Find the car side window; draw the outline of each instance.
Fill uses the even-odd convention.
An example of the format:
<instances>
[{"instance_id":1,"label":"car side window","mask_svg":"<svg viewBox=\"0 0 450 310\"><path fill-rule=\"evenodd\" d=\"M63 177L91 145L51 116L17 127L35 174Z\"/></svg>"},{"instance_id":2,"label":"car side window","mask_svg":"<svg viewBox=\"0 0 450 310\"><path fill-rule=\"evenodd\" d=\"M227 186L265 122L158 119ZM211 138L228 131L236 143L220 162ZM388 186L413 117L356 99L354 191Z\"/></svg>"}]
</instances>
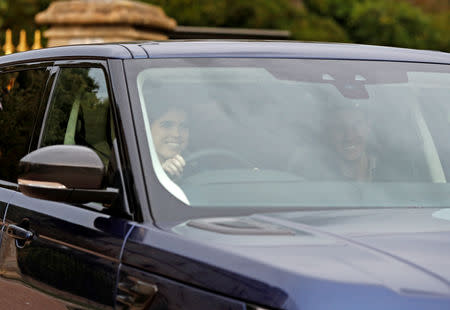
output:
<instances>
[{"instance_id":1,"label":"car side window","mask_svg":"<svg viewBox=\"0 0 450 310\"><path fill-rule=\"evenodd\" d=\"M94 150L102 160L106 167L108 167L111 155L112 141L114 138L114 131L110 108L110 104L105 73L101 68L77 68L69 67L61 69L56 85L48 114L45 128L40 147L59 144L74 145L81 145L86 146Z\"/></svg>"},{"instance_id":2,"label":"car side window","mask_svg":"<svg viewBox=\"0 0 450 310\"><path fill-rule=\"evenodd\" d=\"M35 124L36 117L48 77L48 72L45 68L4 73L0 74L0 176L0 180L17 183L18 165L20 159L28 153L31 140Z\"/></svg>"}]
</instances>

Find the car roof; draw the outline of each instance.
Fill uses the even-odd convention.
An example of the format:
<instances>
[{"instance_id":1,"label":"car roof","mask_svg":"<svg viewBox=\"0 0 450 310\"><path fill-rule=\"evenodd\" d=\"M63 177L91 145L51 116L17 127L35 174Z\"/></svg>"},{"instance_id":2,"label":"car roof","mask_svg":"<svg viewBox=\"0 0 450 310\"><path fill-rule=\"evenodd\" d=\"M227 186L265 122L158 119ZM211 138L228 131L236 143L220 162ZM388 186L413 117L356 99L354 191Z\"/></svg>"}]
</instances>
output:
<instances>
[{"instance_id":1,"label":"car roof","mask_svg":"<svg viewBox=\"0 0 450 310\"><path fill-rule=\"evenodd\" d=\"M76 45L48 48L18 53L0 57L0 65L18 63L33 60L39 61L44 60L69 59L74 58L103 59L163 58L212 57L256 57L334 59L393 61L401 61L450 64L450 53L426 50L418 50L392 47L339 43L320 43L289 41L244 41L222 40L197 40L195 41L159 41L131 43L92 44L84 45Z\"/></svg>"},{"instance_id":2,"label":"car roof","mask_svg":"<svg viewBox=\"0 0 450 310\"><path fill-rule=\"evenodd\" d=\"M144 43L139 45L153 58L182 57L262 57L297 58L334 59L380 60L397 61L430 62L450 64L450 54L441 52L425 50L419 50L400 48L342 43L331 43L284 41L218 41L179 41L152 43Z\"/></svg>"},{"instance_id":3,"label":"car roof","mask_svg":"<svg viewBox=\"0 0 450 310\"><path fill-rule=\"evenodd\" d=\"M111 59L124 59L133 57L132 53L125 47L119 44L88 44L86 45L75 45L56 47L47 48L16 53L0 57L0 66L8 65L16 63L20 63L33 61L37 61L67 59Z\"/></svg>"}]
</instances>

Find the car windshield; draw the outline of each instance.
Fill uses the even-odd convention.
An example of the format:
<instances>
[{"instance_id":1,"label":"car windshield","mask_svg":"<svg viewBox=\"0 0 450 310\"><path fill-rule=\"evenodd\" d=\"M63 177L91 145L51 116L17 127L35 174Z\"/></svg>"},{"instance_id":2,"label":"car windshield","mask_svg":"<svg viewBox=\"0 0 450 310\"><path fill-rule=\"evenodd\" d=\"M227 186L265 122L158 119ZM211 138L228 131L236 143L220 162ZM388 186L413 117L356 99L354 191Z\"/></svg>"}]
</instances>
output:
<instances>
[{"instance_id":1,"label":"car windshield","mask_svg":"<svg viewBox=\"0 0 450 310\"><path fill-rule=\"evenodd\" d=\"M136 93L144 117L145 131L152 160L153 172L166 191L191 208L211 207L231 208L238 207L276 208L281 207L433 207L450 206L450 81L449 65L372 61L286 59L252 58L186 58L182 59L160 59L131 61L127 63L127 76L131 91Z\"/></svg>"}]
</instances>

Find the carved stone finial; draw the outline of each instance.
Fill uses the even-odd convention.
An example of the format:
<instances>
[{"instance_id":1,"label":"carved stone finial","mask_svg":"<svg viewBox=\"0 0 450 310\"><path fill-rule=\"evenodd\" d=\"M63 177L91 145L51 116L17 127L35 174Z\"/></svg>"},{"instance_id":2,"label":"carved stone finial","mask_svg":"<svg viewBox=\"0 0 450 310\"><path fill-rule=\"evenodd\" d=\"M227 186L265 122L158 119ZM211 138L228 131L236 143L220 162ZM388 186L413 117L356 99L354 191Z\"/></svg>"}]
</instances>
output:
<instances>
[{"instance_id":1,"label":"carved stone finial","mask_svg":"<svg viewBox=\"0 0 450 310\"><path fill-rule=\"evenodd\" d=\"M49 39L49 46L90 42L107 42L137 40L167 39L166 33L174 30L177 24L175 20L166 16L164 12L160 7L144 3L128 0L67 0L52 2L46 11L41 12L36 15L35 19L38 24L47 24L52 27L43 34Z\"/></svg>"}]
</instances>

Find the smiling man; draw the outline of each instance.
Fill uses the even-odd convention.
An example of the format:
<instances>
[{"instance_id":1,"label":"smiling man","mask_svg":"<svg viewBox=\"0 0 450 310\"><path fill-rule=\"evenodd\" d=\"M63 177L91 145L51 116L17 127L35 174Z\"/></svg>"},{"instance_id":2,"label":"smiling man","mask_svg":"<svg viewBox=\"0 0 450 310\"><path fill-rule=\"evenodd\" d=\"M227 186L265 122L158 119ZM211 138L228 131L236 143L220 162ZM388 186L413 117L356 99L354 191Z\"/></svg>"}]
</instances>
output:
<instances>
[{"instance_id":1,"label":"smiling man","mask_svg":"<svg viewBox=\"0 0 450 310\"><path fill-rule=\"evenodd\" d=\"M338 175L350 180L365 181L371 181L373 177L373 173L376 165L376 159L374 155L369 153L367 145L370 129L366 113L362 107L355 105L343 106L335 107L332 112L328 111L324 126L325 135L329 142L330 147L335 153L335 162Z\"/></svg>"}]
</instances>

